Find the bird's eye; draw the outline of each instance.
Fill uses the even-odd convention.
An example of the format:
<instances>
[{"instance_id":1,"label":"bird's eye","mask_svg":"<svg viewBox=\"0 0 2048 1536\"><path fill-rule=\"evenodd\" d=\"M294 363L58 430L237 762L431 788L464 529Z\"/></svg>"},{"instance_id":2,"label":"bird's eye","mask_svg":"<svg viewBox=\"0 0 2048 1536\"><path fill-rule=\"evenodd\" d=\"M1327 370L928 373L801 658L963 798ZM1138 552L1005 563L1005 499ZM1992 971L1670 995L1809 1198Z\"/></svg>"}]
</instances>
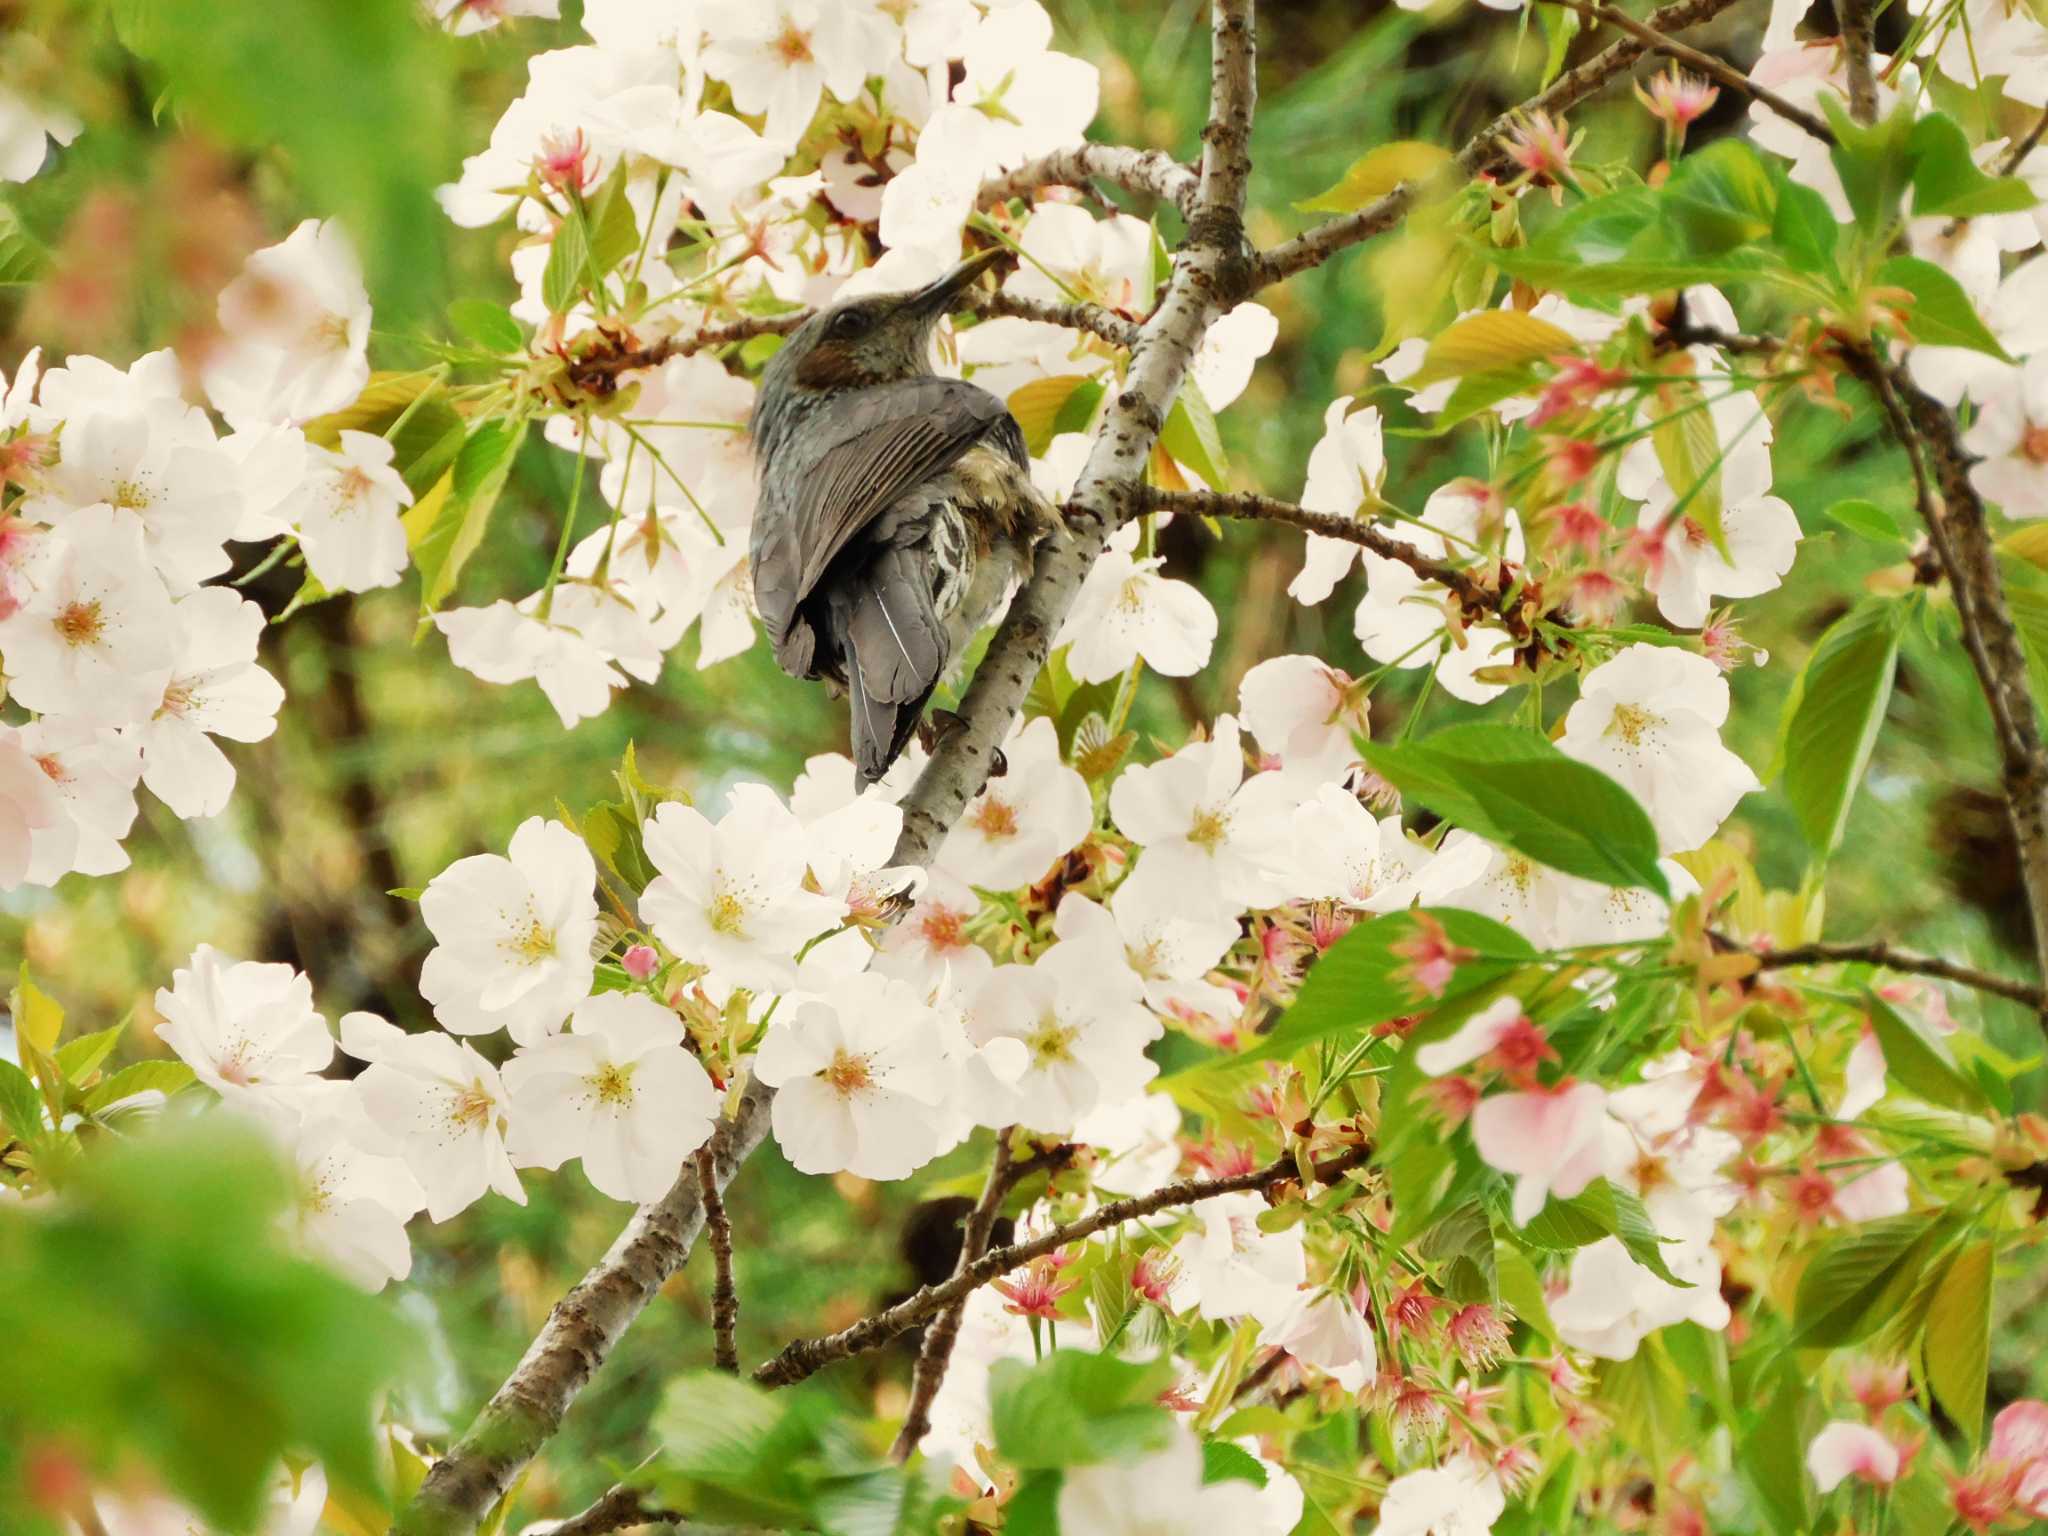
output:
<instances>
[{"instance_id":1,"label":"bird's eye","mask_svg":"<svg viewBox=\"0 0 2048 1536\"><path fill-rule=\"evenodd\" d=\"M860 336L869 328L870 318L865 311L858 309L849 309L836 316L830 324L830 334L837 339L851 339Z\"/></svg>"}]
</instances>

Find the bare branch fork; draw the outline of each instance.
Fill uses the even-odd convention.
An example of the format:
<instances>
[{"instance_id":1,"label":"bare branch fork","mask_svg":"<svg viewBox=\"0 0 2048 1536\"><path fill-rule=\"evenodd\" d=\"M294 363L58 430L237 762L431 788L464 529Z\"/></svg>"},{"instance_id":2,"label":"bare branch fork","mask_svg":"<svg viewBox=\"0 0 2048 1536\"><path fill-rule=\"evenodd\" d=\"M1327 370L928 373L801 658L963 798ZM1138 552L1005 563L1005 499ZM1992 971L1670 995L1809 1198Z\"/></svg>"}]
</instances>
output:
<instances>
[{"instance_id":1,"label":"bare branch fork","mask_svg":"<svg viewBox=\"0 0 2048 1536\"><path fill-rule=\"evenodd\" d=\"M1218 1179L1181 1181L1143 1196L1107 1203L1085 1216L1026 1241L993 1250L941 1283L924 1287L906 1299L830 1336L796 1341L754 1371L753 1379L764 1386L784 1386L803 1380L828 1364L876 1348L941 1310L963 1301L973 1290L1006 1273L1069 1244L1141 1217L1233 1193L1272 1189L1301 1177L1301 1168L1290 1154L1262 1168ZM1313 1166L1314 1182L1328 1185L1370 1161L1374 1148L1362 1144Z\"/></svg>"}]
</instances>

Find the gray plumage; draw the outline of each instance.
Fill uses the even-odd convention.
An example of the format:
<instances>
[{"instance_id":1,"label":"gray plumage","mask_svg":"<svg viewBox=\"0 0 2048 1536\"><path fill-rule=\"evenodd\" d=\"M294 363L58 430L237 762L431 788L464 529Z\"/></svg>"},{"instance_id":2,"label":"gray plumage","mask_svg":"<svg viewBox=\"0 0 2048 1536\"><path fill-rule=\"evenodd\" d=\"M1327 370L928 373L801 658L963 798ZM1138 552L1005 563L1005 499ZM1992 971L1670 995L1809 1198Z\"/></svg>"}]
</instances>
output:
<instances>
[{"instance_id":1,"label":"gray plumage","mask_svg":"<svg viewBox=\"0 0 2048 1536\"><path fill-rule=\"evenodd\" d=\"M852 299L822 311L793 334L767 365L751 423L760 488L750 551L756 602L783 670L800 678L824 678L844 688L850 702L853 755L865 782L881 778L916 728L934 689L1030 562L1032 545L1058 525L1056 516L1031 485L1023 434L1001 400L969 382L935 376L930 365L930 332L952 302L1000 253L974 258L937 282L913 293Z\"/></svg>"}]
</instances>

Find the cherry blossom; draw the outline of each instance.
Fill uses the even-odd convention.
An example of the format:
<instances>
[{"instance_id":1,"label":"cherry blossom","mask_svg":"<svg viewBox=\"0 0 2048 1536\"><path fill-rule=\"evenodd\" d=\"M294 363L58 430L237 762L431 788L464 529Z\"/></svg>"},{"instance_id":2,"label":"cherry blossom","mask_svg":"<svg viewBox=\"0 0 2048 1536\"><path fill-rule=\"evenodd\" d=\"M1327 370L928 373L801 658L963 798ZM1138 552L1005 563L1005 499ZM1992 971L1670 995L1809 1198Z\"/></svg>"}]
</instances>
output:
<instances>
[{"instance_id":1,"label":"cherry blossom","mask_svg":"<svg viewBox=\"0 0 2048 1536\"><path fill-rule=\"evenodd\" d=\"M1207 599L1192 585L1159 574L1164 558L1134 556L1141 527L1133 521L1113 535L1100 558L1093 563L1057 641L1068 648L1068 667L1077 681L1093 684L1121 676L1137 659L1164 676L1188 676L1206 666L1217 633L1218 617Z\"/></svg>"},{"instance_id":2,"label":"cherry blossom","mask_svg":"<svg viewBox=\"0 0 2048 1536\"><path fill-rule=\"evenodd\" d=\"M1038 881L1056 859L1082 841L1094 822L1093 804L1086 780L1061 760L1057 730L1051 720L1041 717L1018 722L1003 745L1008 771L990 779L966 809L942 845L937 861L940 868L967 885L990 890L1006 890Z\"/></svg>"},{"instance_id":3,"label":"cherry blossom","mask_svg":"<svg viewBox=\"0 0 2048 1536\"><path fill-rule=\"evenodd\" d=\"M626 685L628 678L603 646L567 620L580 618L592 632L629 641L636 667L643 671L659 666L659 650L628 603L602 594L579 598L574 583L557 587L561 613L544 620L527 611L539 607L534 599L517 605L501 599L485 607L448 609L434 615L434 623L447 639L451 662L488 683L505 684L531 679L537 683L566 730L608 709L613 691ZM613 619L609 626L588 621Z\"/></svg>"},{"instance_id":4,"label":"cherry blossom","mask_svg":"<svg viewBox=\"0 0 2048 1536\"><path fill-rule=\"evenodd\" d=\"M297 1134L294 1150L298 1186L291 1219L298 1241L360 1285L375 1291L410 1274L413 1256L405 1225L426 1206L426 1192L401 1158L364 1149L358 1130L342 1117L329 1117L308 1122Z\"/></svg>"},{"instance_id":5,"label":"cherry blossom","mask_svg":"<svg viewBox=\"0 0 2048 1536\"><path fill-rule=\"evenodd\" d=\"M33 178L45 164L50 143L67 147L82 130L82 123L70 113L34 102L10 88L0 87L0 181L24 182Z\"/></svg>"},{"instance_id":6,"label":"cherry blossom","mask_svg":"<svg viewBox=\"0 0 2048 1536\"><path fill-rule=\"evenodd\" d=\"M1236 994L1205 979L1224 959L1239 935L1239 917L1201 903L1192 905L1155 864L1142 867L1119 885L1106 910L1085 896L1072 892L1062 899L1053 930L1064 941L1095 945L1101 963L1114 969L1120 962L1136 978L1148 1006L1163 1015L1184 1020L1205 1016L1220 1021L1234 1018L1239 1011Z\"/></svg>"},{"instance_id":7,"label":"cherry blossom","mask_svg":"<svg viewBox=\"0 0 2048 1536\"><path fill-rule=\"evenodd\" d=\"M1348 1297L1330 1290L1298 1292L1289 1308L1263 1331L1265 1343L1285 1350L1298 1360L1332 1377L1346 1392L1359 1393L1372 1384L1377 1376L1377 1352L1371 1329Z\"/></svg>"},{"instance_id":8,"label":"cherry blossom","mask_svg":"<svg viewBox=\"0 0 2048 1536\"><path fill-rule=\"evenodd\" d=\"M986 1116L999 1123L1006 1118L1045 1132L1066 1133L1097 1104L1124 1101L1139 1093L1157 1071L1144 1048L1163 1033L1159 1021L1142 1006L1136 977L1121 982L1105 976L1090 945L1060 944L1034 965L1000 965L978 984L966 1005L966 1037L977 1047L1005 1039L1021 1043L1027 1056L1022 1072L1009 1083L1002 1111Z\"/></svg>"},{"instance_id":9,"label":"cherry blossom","mask_svg":"<svg viewBox=\"0 0 2048 1536\"><path fill-rule=\"evenodd\" d=\"M1495 1094L1483 1100L1471 1114L1473 1142L1484 1162L1515 1178L1511 1209L1516 1225L1525 1225L1537 1215L1551 1194L1565 1199L1579 1194L1602 1170L1602 1134L1605 1123L1605 1090L1595 1083L1566 1081L1552 1088Z\"/></svg>"},{"instance_id":10,"label":"cherry blossom","mask_svg":"<svg viewBox=\"0 0 2048 1536\"><path fill-rule=\"evenodd\" d=\"M67 714L105 724L123 725L141 718L157 705L163 680L162 639L175 626L170 599L144 554L143 528L133 513L102 505L73 514L61 533L44 541L32 559L31 594L14 613L0 619L0 651L6 658L10 696L29 709Z\"/></svg>"},{"instance_id":11,"label":"cherry blossom","mask_svg":"<svg viewBox=\"0 0 2048 1536\"><path fill-rule=\"evenodd\" d=\"M1686 1285L1672 1286L1633 1259L1619 1239L1609 1237L1574 1251L1564 1292L1551 1301L1549 1310L1560 1339L1577 1350L1604 1359L1631 1359L1646 1336L1660 1328L1689 1320L1716 1331L1727 1326L1730 1312L1719 1293L1720 1265L1709 1243L1702 1240L1666 1242L1659 1249L1665 1266Z\"/></svg>"},{"instance_id":12,"label":"cherry blossom","mask_svg":"<svg viewBox=\"0 0 2048 1536\"><path fill-rule=\"evenodd\" d=\"M952 101L976 108L990 120L989 150L995 164L1006 168L1081 140L1097 111L1100 79L1094 65L1050 49L1053 22L1038 0L1012 0L990 8L967 35L960 54L962 76L952 91Z\"/></svg>"},{"instance_id":13,"label":"cherry blossom","mask_svg":"<svg viewBox=\"0 0 2048 1536\"><path fill-rule=\"evenodd\" d=\"M796 981L796 954L804 943L839 923L843 905L804 886L811 850L804 826L766 785L742 784L733 788L729 808L715 825L694 808L672 801L661 804L644 828L647 857L659 874L641 896L641 914L657 936L679 956L707 967L720 985L784 991Z\"/></svg>"},{"instance_id":14,"label":"cherry blossom","mask_svg":"<svg viewBox=\"0 0 2048 1536\"><path fill-rule=\"evenodd\" d=\"M1153 288L1153 232L1145 222L1120 213L1098 220L1081 206L1048 202L1035 210L1019 242L1020 266L1003 282L1004 291L1045 303L1092 302L1129 314L1141 314L1149 307Z\"/></svg>"},{"instance_id":15,"label":"cherry blossom","mask_svg":"<svg viewBox=\"0 0 2048 1536\"><path fill-rule=\"evenodd\" d=\"M2048 352L2029 358L2019 368L2004 370L1993 383L1976 392L1982 406L1981 414L1965 435L1965 444L1980 460L1970 468L1971 483L2010 517L2022 519L2048 515Z\"/></svg>"},{"instance_id":16,"label":"cherry blossom","mask_svg":"<svg viewBox=\"0 0 2048 1536\"><path fill-rule=\"evenodd\" d=\"M203 380L209 399L236 426L268 422L302 423L354 401L369 379L367 347L371 310L354 247L338 222L306 220L281 243L250 255L240 275L221 292L217 310L227 344L209 360Z\"/></svg>"},{"instance_id":17,"label":"cherry blossom","mask_svg":"<svg viewBox=\"0 0 2048 1536\"><path fill-rule=\"evenodd\" d=\"M180 817L214 816L225 808L235 781L235 768L214 740L216 736L242 742L262 741L273 733L284 690L255 660L266 621L260 607L224 587L210 585L186 595L175 604L171 672L154 712L125 733L142 754L142 781Z\"/></svg>"},{"instance_id":18,"label":"cherry blossom","mask_svg":"<svg viewBox=\"0 0 2048 1536\"><path fill-rule=\"evenodd\" d=\"M1247 671L1239 687L1241 723L1250 730L1262 753L1284 770L1316 781L1342 778L1358 761L1355 739L1370 737L1369 710L1363 689L1355 689L1349 676L1312 655L1282 655L1263 661Z\"/></svg>"},{"instance_id":19,"label":"cherry blossom","mask_svg":"<svg viewBox=\"0 0 2048 1536\"><path fill-rule=\"evenodd\" d=\"M1254 1536L1285 1536L1285 1530L1262 1510L1262 1490L1249 1481L1228 1480L1204 1484L1202 1445L1189 1430L1176 1422L1165 1447L1146 1456L1067 1468L1062 1479L1057 1505L1060 1530L1103 1536L1152 1536L1159 1532L1210 1529Z\"/></svg>"},{"instance_id":20,"label":"cherry blossom","mask_svg":"<svg viewBox=\"0 0 2048 1536\"><path fill-rule=\"evenodd\" d=\"M1808 1444L1805 1463L1820 1493L1831 1492L1851 1475L1869 1484L1888 1487L1903 1470L1899 1447L1880 1431L1860 1422L1837 1420L1823 1427Z\"/></svg>"},{"instance_id":21,"label":"cherry blossom","mask_svg":"<svg viewBox=\"0 0 2048 1536\"><path fill-rule=\"evenodd\" d=\"M413 503L413 494L393 466L393 447L389 440L344 428L334 449L314 448L303 496L297 501L299 536L309 570L329 590L361 591L397 584L408 560L407 538L399 513Z\"/></svg>"},{"instance_id":22,"label":"cherry blossom","mask_svg":"<svg viewBox=\"0 0 2048 1536\"><path fill-rule=\"evenodd\" d=\"M568 1031L524 1046L502 1070L513 1124L507 1147L519 1165L557 1168L570 1157L579 1158L590 1184L611 1197L642 1204L661 1198L675 1181L686 1158L705 1142L718 1113L720 1098L703 1066L685 1047L682 1023L673 1012L641 994L607 993L585 999L571 1014Z\"/></svg>"},{"instance_id":23,"label":"cherry blossom","mask_svg":"<svg viewBox=\"0 0 2048 1536\"><path fill-rule=\"evenodd\" d=\"M1289 1312L1307 1273L1303 1235L1297 1226L1270 1233L1258 1227L1258 1216L1269 1208L1264 1201L1252 1193L1215 1196L1190 1209L1193 1229L1174 1246L1174 1256L1183 1266L1191 1297L1206 1318L1226 1319L1249 1314L1268 1327Z\"/></svg>"},{"instance_id":24,"label":"cherry blossom","mask_svg":"<svg viewBox=\"0 0 2048 1536\"><path fill-rule=\"evenodd\" d=\"M907 983L868 973L844 980L830 998L801 994L787 999L763 1042L755 1062L755 1073L777 1090L772 1122L778 1144L798 1170L811 1173L851 1172L871 1179L901 1179L941 1151L937 1110L955 1086L943 1019Z\"/></svg>"},{"instance_id":25,"label":"cherry blossom","mask_svg":"<svg viewBox=\"0 0 2048 1536\"><path fill-rule=\"evenodd\" d=\"M79 829L50 773L18 728L0 727L0 890L13 890L25 882L52 884L75 865L80 841Z\"/></svg>"},{"instance_id":26,"label":"cherry blossom","mask_svg":"<svg viewBox=\"0 0 2048 1536\"><path fill-rule=\"evenodd\" d=\"M465 36L492 29L515 17L559 19L559 0L430 0L432 14L455 36Z\"/></svg>"},{"instance_id":27,"label":"cherry blossom","mask_svg":"<svg viewBox=\"0 0 2048 1536\"><path fill-rule=\"evenodd\" d=\"M522 1205L527 1200L506 1147L507 1094L497 1070L468 1043L433 1033L409 1035L375 1015L357 1011L343 1016L340 1025L342 1050L369 1065L353 1083L363 1110L379 1130L389 1137L426 1194L426 1213L435 1223L449 1219L492 1190Z\"/></svg>"},{"instance_id":28,"label":"cherry blossom","mask_svg":"<svg viewBox=\"0 0 2048 1536\"><path fill-rule=\"evenodd\" d=\"M1505 1510L1505 1496L1497 1479L1483 1466L1461 1454L1440 1465L1406 1472L1394 1479L1381 1501L1376 1536L1483 1536Z\"/></svg>"},{"instance_id":29,"label":"cherry blossom","mask_svg":"<svg viewBox=\"0 0 2048 1536\"><path fill-rule=\"evenodd\" d=\"M766 113L766 135L769 141L792 147L809 124L826 90L840 101L853 101L868 76L882 71L895 41L881 15L862 7L809 0L712 0L705 6L705 68L732 88L734 105L744 114Z\"/></svg>"},{"instance_id":30,"label":"cherry blossom","mask_svg":"<svg viewBox=\"0 0 2048 1536\"><path fill-rule=\"evenodd\" d=\"M595 967L590 953L598 922L595 863L584 841L560 823L533 817L516 829L506 855L479 854L456 861L431 881L420 898L421 917L437 940L422 969L420 987L442 1026L459 1034L482 1034L506 1027L520 1044L532 1044L554 1031L588 990Z\"/></svg>"},{"instance_id":31,"label":"cherry blossom","mask_svg":"<svg viewBox=\"0 0 2048 1536\"><path fill-rule=\"evenodd\" d=\"M1455 630L1447 623L1444 587L1417 574L1408 564L1362 550L1367 589L1354 616L1354 630L1366 653L1378 662L1402 668L1435 667L1438 685L1463 703L1482 704L1504 693L1506 685L1479 679L1480 670L1512 664L1513 639L1499 626L1481 624ZM1419 524L1403 524L1398 536L1428 558L1468 562L1487 545L1486 525L1496 515L1488 489L1466 482L1454 482L1433 493L1424 507ZM1519 561L1524 551L1519 521L1511 511L1500 514L1501 552L1507 560Z\"/></svg>"},{"instance_id":32,"label":"cherry blossom","mask_svg":"<svg viewBox=\"0 0 2048 1536\"><path fill-rule=\"evenodd\" d=\"M106 875L127 867L130 859L121 845L137 815L135 788L141 772L140 753L128 735L75 717L46 716L5 734L47 778L68 828L46 823L31 827L33 846L25 877L32 884L51 885L71 871L89 875ZM13 804L25 823L40 812L40 798L11 762L5 771L14 788Z\"/></svg>"},{"instance_id":33,"label":"cherry blossom","mask_svg":"<svg viewBox=\"0 0 2048 1536\"><path fill-rule=\"evenodd\" d=\"M170 988L159 988L153 1001L163 1020L155 1031L204 1082L226 1097L262 1095L266 1090L299 1086L327 1066L335 1048L326 1023L314 1009L310 981L288 965L229 961L210 945L201 945L192 955L189 967L175 970Z\"/></svg>"},{"instance_id":34,"label":"cherry blossom","mask_svg":"<svg viewBox=\"0 0 2048 1536\"><path fill-rule=\"evenodd\" d=\"M1110 812L1120 830L1145 848L1144 858L1161 866L1154 874L1183 882L1187 892L1212 892L1218 900L1239 906L1269 904L1286 896L1272 869L1278 850L1287 847L1286 829L1298 799L1297 782L1279 773L1258 773L1245 780L1239 726L1232 715L1217 718L1213 740L1185 747L1160 763L1126 768L1111 787Z\"/></svg>"},{"instance_id":35,"label":"cherry blossom","mask_svg":"<svg viewBox=\"0 0 2048 1536\"><path fill-rule=\"evenodd\" d=\"M1347 518L1371 512L1386 470L1380 414L1371 406L1352 413L1353 396L1339 396L1324 413L1324 433L1310 454L1301 504L1309 510ZM1349 541L1310 534L1302 567L1288 587L1290 597L1310 606L1324 601L1350 570L1362 547Z\"/></svg>"},{"instance_id":36,"label":"cherry blossom","mask_svg":"<svg viewBox=\"0 0 2048 1536\"><path fill-rule=\"evenodd\" d=\"M1398 815L1376 820L1351 791L1326 783L1292 812L1291 829L1293 857L1292 893L1306 898L1337 901L1354 908L1381 914L1415 905L1455 904L1459 894L1479 880L1494 851L1469 835L1434 852L1407 834Z\"/></svg>"},{"instance_id":37,"label":"cherry blossom","mask_svg":"<svg viewBox=\"0 0 2048 1536\"><path fill-rule=\"evenodd\" d=\"M934 869L910 910L883 934L873 965L877 972L925 987L945 981L965 994L993 969L994 959L969 936L969 926L979 914L981 902L972 889L942 869Z\"/></svg>"},{"instance_id":38,"label":"cherry blossom","mask_svg":"<svg viewBox=\"0 0 2048 1536\"><path fill-rule=\"evenodd\" d=\"M1710 838L1741 798L1760 787L1754 772L1720 742L1719 732L1729 710L1729 686L1711 660L1675 647L1633 644L1581 678L1580 696L1568 713L1559 746L1565 753L1610 775L1630 791L1647 812L1665 850L1691 849Z\"/></svg>"}]
</instances>

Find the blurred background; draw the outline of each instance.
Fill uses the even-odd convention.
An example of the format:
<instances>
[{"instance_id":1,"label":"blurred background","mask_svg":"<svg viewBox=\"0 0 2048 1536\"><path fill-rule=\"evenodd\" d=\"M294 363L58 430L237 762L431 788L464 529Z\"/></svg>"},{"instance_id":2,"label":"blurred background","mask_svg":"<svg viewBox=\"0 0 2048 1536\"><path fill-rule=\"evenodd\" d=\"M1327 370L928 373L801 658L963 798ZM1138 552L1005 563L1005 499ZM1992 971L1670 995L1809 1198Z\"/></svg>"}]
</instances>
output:
<instances>
[{"instance_id":1,"label":"blurred background","mask_svg":"<svg viewBox=\"0 0 2048 1536\"><path fill-rule=\"evenodd\" d=\"M156 1053L152 995L198 943L305 969L328 1016L367 1007L412 1028L430 1023L415 986L429 935L396 889L421 886L458 856L501 848L521 819L603 799L628 741L647 776L714 803L732 781L756 777L785 790L808 754L844 748L842 707L780 674L764 647L699 673L692 635L656 684L618 694L609 713L565 734L534 684L492 688L452 668L438 634L415 644L416 592L409 586L310 606L268 632L266 661L290 694L273 739L231 751L241 777L229 811L211 822L179 822L147 796L125 874L0 897L0 964L26 963L84 1031L128 1019L127 1055ZM203 357L216 294L246 256L306 216L342 215L364 248L377 314L376 365L409 366L452 297L511 298L508 231L458 231L424 200L487 136L537 50L577 43L579 0L563 0L563 17L451 41L422 26L409 0L220 0L195 12L175 0L0 0L0 68L78 111L87 129L38 179L6 189L0 244L1 364L88 351L121 363L164 344ZM1452 4L1418 15L1372 0L1270 0L1263 6L1252 234L1263 244L1310 221L1291 206L1327 188L1365 148L1396 137L1453 143L1536 87L1553 44L1540 21ZM1886 729L1826 892L1830 935L1875 934L2006 971L2024 969L2025 922L1982 704L1961 654L1913 631ZM627 1213L569 1173L532 1177L527 1207L489 1198L443 1227L416 1226L416 1267L399 1300L437 1342L413 1422L458 1428L513 1362L555 1298L608 1242ZM949 1259L905 1210L980 1166L969 1151L898 1187L837 1180L843 1200L817 1200L769 1147L733 1187L744 1356L757 1356L796 1329L841 1325ZM1777 485L1809 535L1785 587L1745 606L1741 633L1780 664L1738 671L1730 744L1762 770L1785 691L1813 640L1881 573L1884 556L1821 515L1838 498L1865 495L1912 524L1902 461L1869 442L1869 421L1802 405L1778 427ZM1371 372L1391 259L1365 250L1260 297L1280 316L1279 340L1221 426L1238 484L1294 497L1329 400L1346 392L1379 403L1394 427L1417 425ZM1162 539L1171 573L1201 584L1223 619L1214 665L1193 680L1145 679L1134 723L1169 740L1235 704L1238 679L1259 658L1300 650L1364 671L1349 625L1356 585L1314 610L1284 596L1302 555L1298 536L1233 525L1218 540L1183 521ZM1062 46L1102 69L1100 137L1194 153L1208 83L1204 0L1050 0ZM527 1488L529 1514L578 1507L642 1450L637 1441L665 1373L708 1359L709 1288L701 1254L628 1338ZM545 579L572 463L533 437L455 602L529 593ZM1390 498L1411 507L1451 476L1487 470L1484 431L1390 438ZM1662 130L1622 87L1572 116L1584 163L1650 167ZM2047 1314L2035 1276L2002 1288L1994 1392L2038 1391ZM1796 887L1806 856L1790 812L1769 793L1751 798L1730 829L1772 886ZM883 1353L829 1379L872 1409L897 1401L907 1361ZM210 82L177 112L162 112L157 69L124 47L111 17L147 46ZM1765 19L1757 0L1692 39L1746 67ZM1404 673L1375 695L1375 731L1397 730L1415 697ZM1983 1019L1994 1041L2023 1056L2039 1049L2028 1019ZM1741 108L1726 92L1692 142L1739 127ZM279 570L248 590L279 613L298 580Z\"/></svg>"}]
</instances>

